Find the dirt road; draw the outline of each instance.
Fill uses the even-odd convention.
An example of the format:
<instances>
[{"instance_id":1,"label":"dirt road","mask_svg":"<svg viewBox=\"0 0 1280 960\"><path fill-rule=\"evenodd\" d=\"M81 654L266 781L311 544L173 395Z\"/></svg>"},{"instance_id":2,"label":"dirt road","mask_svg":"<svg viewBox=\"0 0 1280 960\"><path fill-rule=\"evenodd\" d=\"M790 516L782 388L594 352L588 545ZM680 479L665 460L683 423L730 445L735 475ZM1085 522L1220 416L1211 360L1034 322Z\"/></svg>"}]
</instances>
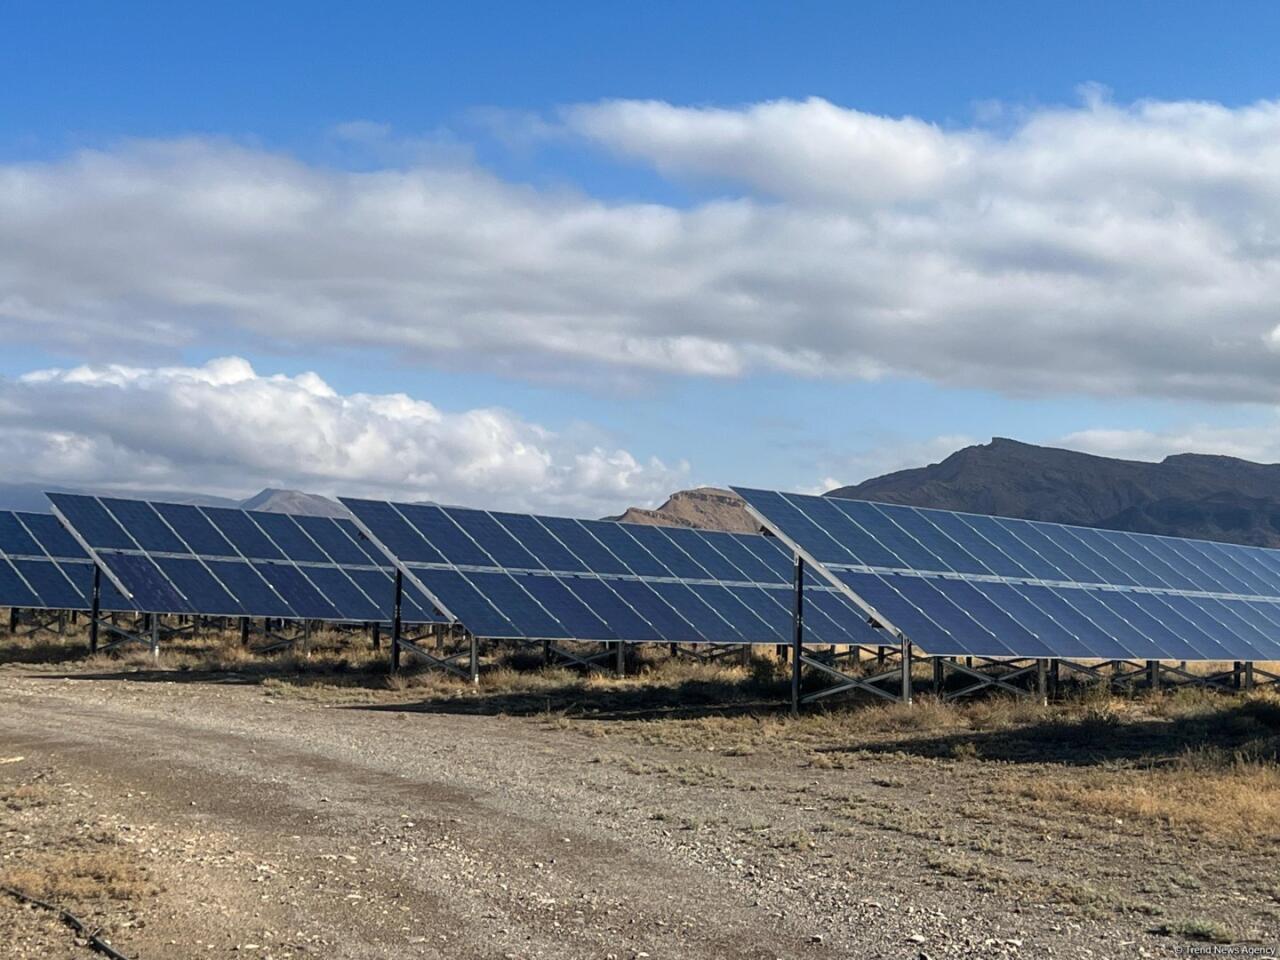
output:
<instances>
[{"instance_id":1,"label":"dirt road","mask_svg":"<svg viewBox=\"0 0 1280 960\"><path fill-rule=\"evenodd\" d=\"M0 809L4 866L41 865L64 849L119 858L130 885L118 900L81 899L126 954L141 958L245 957L652 958L1093 957L1171 956L1184 941L1155 931L1160 917L1208 916L1264 944L1280 941L1279 911L1257 878L1279 875L1274 846L1245 854L1151 828L1086 817L1067 830L993 788L978 765L890 753L822 770L799 751L707 750L695 744L656 743L643 723L577 724L554 719L420 711L411 694L358 693L340 703L310 701L279 688L224 682L64 678L14 666L0 673L0 782L11 801ZM10 901L0 901L0 955L86 958L69 931Z\"/></svg>"}]
</instances>

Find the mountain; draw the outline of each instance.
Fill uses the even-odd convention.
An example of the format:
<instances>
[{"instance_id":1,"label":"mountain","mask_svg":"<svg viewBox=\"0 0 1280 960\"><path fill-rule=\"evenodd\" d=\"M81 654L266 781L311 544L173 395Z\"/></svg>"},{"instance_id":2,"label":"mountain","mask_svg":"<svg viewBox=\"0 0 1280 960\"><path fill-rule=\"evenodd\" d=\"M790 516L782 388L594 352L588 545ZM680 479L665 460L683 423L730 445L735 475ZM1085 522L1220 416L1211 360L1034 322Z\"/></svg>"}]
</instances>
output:
<instances>
[{"instance_id":1,"label":"mountain","mask_svg":"<svg viewBox=\"0 0 1280 960\"><path fill-rule=\"evenodd\" d=\"M1116 459L996 438L989 443L963 448L939 463L893 473L831 491L828 495L960 510L1115 529L1218 540L1280 548L1280 464L1260 464L1231 457L1188 453L1169 456L1157 463Z\"/></svg>"},{"instance_id":2,"label":"mountain","mask_svg":"<svg viewBox=\"0 0 1280 960\"><path fill-rule=\"evenodd\" d=\"M338 517L347 516L347 511L337 501L321 495L292 490L266 488L254 496L240 502L238 506L243 509L292 514Z\"/></svg>"},{"instance_id":3,"label":"mountain","mask_svg":"<svg viewBox=\"0 0 1280 960\"><path fill-rule=\"evenodd\" d=\"M606 518L628 522L661 525L680 526L753 533L758 531L758 525L747 513L741 499L730 490L712 487L702 487L673 493L668 500L655 510L631 507L619 516Z\"/></svg>"}]
</instances>

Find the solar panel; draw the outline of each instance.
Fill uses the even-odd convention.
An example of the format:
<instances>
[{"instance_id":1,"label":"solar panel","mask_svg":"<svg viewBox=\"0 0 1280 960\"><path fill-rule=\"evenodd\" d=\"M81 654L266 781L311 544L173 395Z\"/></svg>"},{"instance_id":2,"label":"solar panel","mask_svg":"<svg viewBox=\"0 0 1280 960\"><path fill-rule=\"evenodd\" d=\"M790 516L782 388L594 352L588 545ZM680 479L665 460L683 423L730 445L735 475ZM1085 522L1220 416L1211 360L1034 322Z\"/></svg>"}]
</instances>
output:
<instances>
[{"instance_id":1,"label":"solar panel","mask_svg":"<svg viewBox=\"0 0 1280 960\"><path fill-rule=\"evenodd\" d=\"M48 494L55 510L76 539L63 535L80 553L79 563L91 573L93 560L99 563L124 608L143 612L361 622L390 622L394 600L393 568L375 551L368 550L354 524L346 518L313 517L104 497ZM412 623L441 622L429 599L416 590L404 592L402 619Z\"/></svg>"},{"instance_id":2,"label":"solar panel","mask_svg":"<svg viewBox=\"0 0 1280 960\"><path fill-rule=\"evenodd\" d=\"M403 571L406 581L415 583L475 635L490 638L647 642L780 644L790 642L792 554L773 539L754 535L342 498L360 526ZM885 636L867 623L865 615L834 587L815 583L811 592L816 599L805 615L811 642L821 644L883 644Z\"/></svg>"},{"instance_id":3,"label":"solar panel","mask_svg":"<svg viewBox=\"0 0 1280 960\"><path fill-rule=\"evenodd\" d=\"M1229 661L1280 660L1280 551L1275 550L830 497L820 497L735 487L755 516L782 541L801 552L831 582L841 586L881 625L905 636L931 655L946 656Z\"/></svg>"},{"instance_id":4,"label":"solar panel","mask_svg":"<svg viewBox=\"0 0 1280 960\"><path fill-rule=\"evenodd\" d=\"M56 610L89 610L94 569L89 556L52 515L23 512L0 511L0 606ZM101 593L101 610L120 611L128 609L126 600L112 587L104 583Z\"/></svg>"}]
</instances>

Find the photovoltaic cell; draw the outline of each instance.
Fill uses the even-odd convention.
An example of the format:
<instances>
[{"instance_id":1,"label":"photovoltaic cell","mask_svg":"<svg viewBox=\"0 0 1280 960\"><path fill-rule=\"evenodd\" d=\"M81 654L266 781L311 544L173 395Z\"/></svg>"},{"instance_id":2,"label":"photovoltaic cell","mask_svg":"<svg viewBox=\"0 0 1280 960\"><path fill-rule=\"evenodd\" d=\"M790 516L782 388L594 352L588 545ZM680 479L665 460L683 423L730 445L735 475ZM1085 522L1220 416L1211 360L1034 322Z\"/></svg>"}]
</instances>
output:
<instances>
[{"instance_id":1,"label":"photovoltaic cell","mask_svg":"<svg viewBox=\"0 0 1280 960\"><path fill-rule=\"evenodd\" d=\"M372 553L362 547L359 530L347 518L305 517L258 511L50 493L50 500L70 531L49 517L61 532L60 545L72 544L79 558L91 559L72 532L93 550L93 559L106 574L102 579L103 610L124 609L156 613L187 613L208 616L243 616L357 622L390 621L394 602L393 568L375 548ZM401 603L406 622L438 622L442 619L426 596L410 584ZM86 597L85 570L92 577L92 563L86 562L66 579Z\"/></svg>"},{"instance_id":2,"label":"photovoltaic cell","mask_svg":"<svg viewBox=\"0 0 1280 960\"><path fill-rule=\"evenodd\" d=\"M762 536L667 527L344 499L360 527L400 568L475 635L497 638L698 643L788 643L791 631L790 590L793 562L788 550ZM830 585L813 582L811 593L823 599L813 611L811 632L820 642L877 643L885 637L866 622L865 614ZM398 554L392 541L421 539L440 562L416 562Z\"/></svg>"},{"instance_id":3,"label":"photovoltaic cell","mask_svg":"<svg viewBox=\"0 0 1280 960\"><path fill-rule=\"evenodd\" d=\"M784 543L806 555L826 580L843 584L883 621L933 655L1228 661L1272 660L1280 654L1280 551L1236 545L843 499L735 488L759 519Z\"/></svg>"}]
</instances>

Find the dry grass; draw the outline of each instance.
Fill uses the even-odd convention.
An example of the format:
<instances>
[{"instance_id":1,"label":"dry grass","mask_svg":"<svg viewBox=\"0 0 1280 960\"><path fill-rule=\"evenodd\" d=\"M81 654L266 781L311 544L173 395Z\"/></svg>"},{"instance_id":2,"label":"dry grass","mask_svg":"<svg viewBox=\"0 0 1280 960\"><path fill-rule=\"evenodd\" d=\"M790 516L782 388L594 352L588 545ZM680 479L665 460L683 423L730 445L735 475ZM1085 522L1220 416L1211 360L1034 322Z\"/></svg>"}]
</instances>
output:
<instances>
[{"instance_id":1,"label":"dry grass","mask_svg":"<svg viewBox=\"0 0 1280 960\"><path fill-rule=\"evenodd\" d=\"M28 852L21 861L10 864L0 871L0 883L42 900L81 902L97 898L107 898L115 900L136 900L155 892L145 870L120 850L86 851L45 850Z\"/></svg>"}]
</instances>

